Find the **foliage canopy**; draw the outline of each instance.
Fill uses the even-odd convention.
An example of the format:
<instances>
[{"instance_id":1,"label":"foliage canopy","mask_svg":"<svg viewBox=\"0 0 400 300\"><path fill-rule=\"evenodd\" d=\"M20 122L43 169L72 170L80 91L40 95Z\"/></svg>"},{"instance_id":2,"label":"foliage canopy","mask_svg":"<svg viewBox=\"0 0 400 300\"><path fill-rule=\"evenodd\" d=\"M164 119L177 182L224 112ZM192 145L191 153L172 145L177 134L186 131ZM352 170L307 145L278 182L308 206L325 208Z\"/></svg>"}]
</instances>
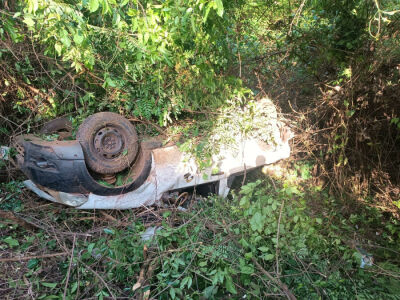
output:
<instances>
[{"instance_id":1,"label":"foliage canopy","mask_svg":"<svg viewBox=\"0 0 400 300\"><path fill-rule=\"evenodd\" d=\"M18 175L10 171L4 176L9 182L0 185L0 212L29 213L37 231L27 231L19 222L0 221L0 251L21 255L60 251L64 255L50 259L33 257L30 261L3 264L11 270L7 283L0 277L1 292L24 296L28 293L44 299L127 296L150 295L161 299L185 297L199 298L236 297L263 298L284 296L283 289L264 273L272 274L300 298L366 299L397 298L399 294L400 122L400 8L398 0L284 0L280 1L264 0L3 0L0 6L0 142L8 143L13 135L34 131L44 120L61 115L70 115L76 125L85 117L97 111L114 111L172 136L182 136L181 149L195 153L201 166L207 166L220 145L240 134L268 139L267 122L255 122L256 116L273 114L257 107L265 96L270 96L282 107L287 123L297 130L295 163L286 165L288 177L276 181L259 174L225 200L211 197L196 204L194 211L162 210L156 220L163 228L153 241L145 243L139 238L147 223L130 212L109 212L126 223L109 223L110 215L66 209L43 210L25 199L33 197L24 191ZM132 289L142 269L150 275L141 289ZM372 252L374 261L364 262Z\"/></svg>"}]
</instances>

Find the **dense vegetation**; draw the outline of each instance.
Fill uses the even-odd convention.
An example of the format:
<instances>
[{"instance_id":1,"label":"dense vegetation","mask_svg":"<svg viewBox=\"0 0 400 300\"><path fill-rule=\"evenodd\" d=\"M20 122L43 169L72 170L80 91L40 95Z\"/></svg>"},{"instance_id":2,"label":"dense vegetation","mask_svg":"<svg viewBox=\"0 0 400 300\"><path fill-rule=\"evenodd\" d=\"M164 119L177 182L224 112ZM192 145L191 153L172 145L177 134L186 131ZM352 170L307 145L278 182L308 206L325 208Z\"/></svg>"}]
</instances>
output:
<instances>
[{"instance_id":1,"label":"dense vegetation","mask_svg":"<svg viewBox=\"0 0 400 300\"><path fill-rule=\"evenodd\" d=\"M262 125L257 117L264 115L254 109L261 98L270 97L280 109L280 119L296 132L292 158L280 165L280 175L266 169L236 182L237 189L226 199L193 197L186 212L177 209L183 196L167 208L119 212L83 212L43 202L22 187L23 176L10 164L1 162L0 211L0 262L3 271L0 277L0 296L7 299L26 297L44 299L131 298L262 298L361 299L398 298L400 293L399 228L400 189L400 6L397 0L248 1L242 0L142 0L3 0L0 6L0 143L9 144L13 136L25 132L35 132L43 122L57 116L69 116L76 126L87 116L97 111L116 111L135 121L142 133L179 140L183 149L194 154L202 166L208 165L212 153L230 139L216 141L210 132L225 130L228 122L235 123L234 130L243 134L256 134ZM143 243L141 233L150 226L163 226L152 240Z\"/></svg>"}]
</instances>

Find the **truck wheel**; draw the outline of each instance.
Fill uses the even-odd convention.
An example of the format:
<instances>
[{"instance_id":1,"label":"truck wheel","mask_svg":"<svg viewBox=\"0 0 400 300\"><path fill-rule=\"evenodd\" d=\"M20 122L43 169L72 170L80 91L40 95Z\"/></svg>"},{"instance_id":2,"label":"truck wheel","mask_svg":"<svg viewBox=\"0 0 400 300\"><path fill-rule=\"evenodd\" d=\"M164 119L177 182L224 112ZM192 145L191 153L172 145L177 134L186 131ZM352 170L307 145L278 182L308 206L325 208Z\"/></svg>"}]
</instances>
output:
<instances>
[{"instance_id":1,"label":"truck wheel","mask_svg":"<svg viewBox=\"0 0 400 300\"><path fill-rule=\"evenodd\" d=\"M87 166L92 170L100 174L113 174L121 171L130 166L137 156L138 150L138 137L134 126L125 118L118 114L110 112L101 112L88 117L80 126L77 133L76 138L82 146Z\"/></svg>"}]
</instances>

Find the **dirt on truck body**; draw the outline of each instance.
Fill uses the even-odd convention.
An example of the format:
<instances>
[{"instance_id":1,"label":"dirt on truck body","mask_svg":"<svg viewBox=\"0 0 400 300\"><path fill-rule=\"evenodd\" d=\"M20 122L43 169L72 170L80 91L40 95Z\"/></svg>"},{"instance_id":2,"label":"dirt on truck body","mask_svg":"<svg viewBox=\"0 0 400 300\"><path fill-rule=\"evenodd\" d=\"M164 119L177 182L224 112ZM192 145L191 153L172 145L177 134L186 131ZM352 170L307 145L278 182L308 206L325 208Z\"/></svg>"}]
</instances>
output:
<instances>
[{"instance_id":1,"label":"dirt on truck body","mask_svg":"<svg viewBox=\"0 0 400 300\"><path fill-rule=\"evenodd\" d=\"M157 203L166 192L207 184L214 184L218 195L226 197L234 177L255 168L270 164L290 156L289 140L292 134L286 127L283 131L275 124L273 146L257 139L237 137L235 147L225 147L219 150L218 156L213 157L213 164L209 168L200 169L194 159L174 145L162 147L162 141L139 142L134 126L121 116L113 113L100 113L91 116L83 122L78 131L76 140L47 141L33 135L22 135L16 138L17 157L18 165L29 179L24 182L26 187L45 199L82 209L127 209ZM125 171L124 178L117 187L109 184L116 181L115 173Z\"/></svg>"}]
</instances>

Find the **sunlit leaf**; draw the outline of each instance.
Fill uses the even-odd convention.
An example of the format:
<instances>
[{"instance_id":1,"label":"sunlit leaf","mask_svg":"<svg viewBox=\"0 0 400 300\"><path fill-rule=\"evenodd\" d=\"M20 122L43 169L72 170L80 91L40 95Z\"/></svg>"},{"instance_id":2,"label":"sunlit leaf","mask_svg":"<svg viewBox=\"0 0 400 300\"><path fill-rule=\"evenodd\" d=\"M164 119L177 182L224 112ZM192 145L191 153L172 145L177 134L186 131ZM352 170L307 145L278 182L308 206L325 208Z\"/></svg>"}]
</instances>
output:
<instances>
[{"instance_id":1,"label":"sunlit leaf","mask_svg":"<svg viewBox=\"0 0 400 300\"><path fill-rule=\"evenodd\" d=\"M99 6L99 1L97 0L90 0L89 3L89 8L90 12L94 12L98 10Z\"/></svg>"}]
</instances>

